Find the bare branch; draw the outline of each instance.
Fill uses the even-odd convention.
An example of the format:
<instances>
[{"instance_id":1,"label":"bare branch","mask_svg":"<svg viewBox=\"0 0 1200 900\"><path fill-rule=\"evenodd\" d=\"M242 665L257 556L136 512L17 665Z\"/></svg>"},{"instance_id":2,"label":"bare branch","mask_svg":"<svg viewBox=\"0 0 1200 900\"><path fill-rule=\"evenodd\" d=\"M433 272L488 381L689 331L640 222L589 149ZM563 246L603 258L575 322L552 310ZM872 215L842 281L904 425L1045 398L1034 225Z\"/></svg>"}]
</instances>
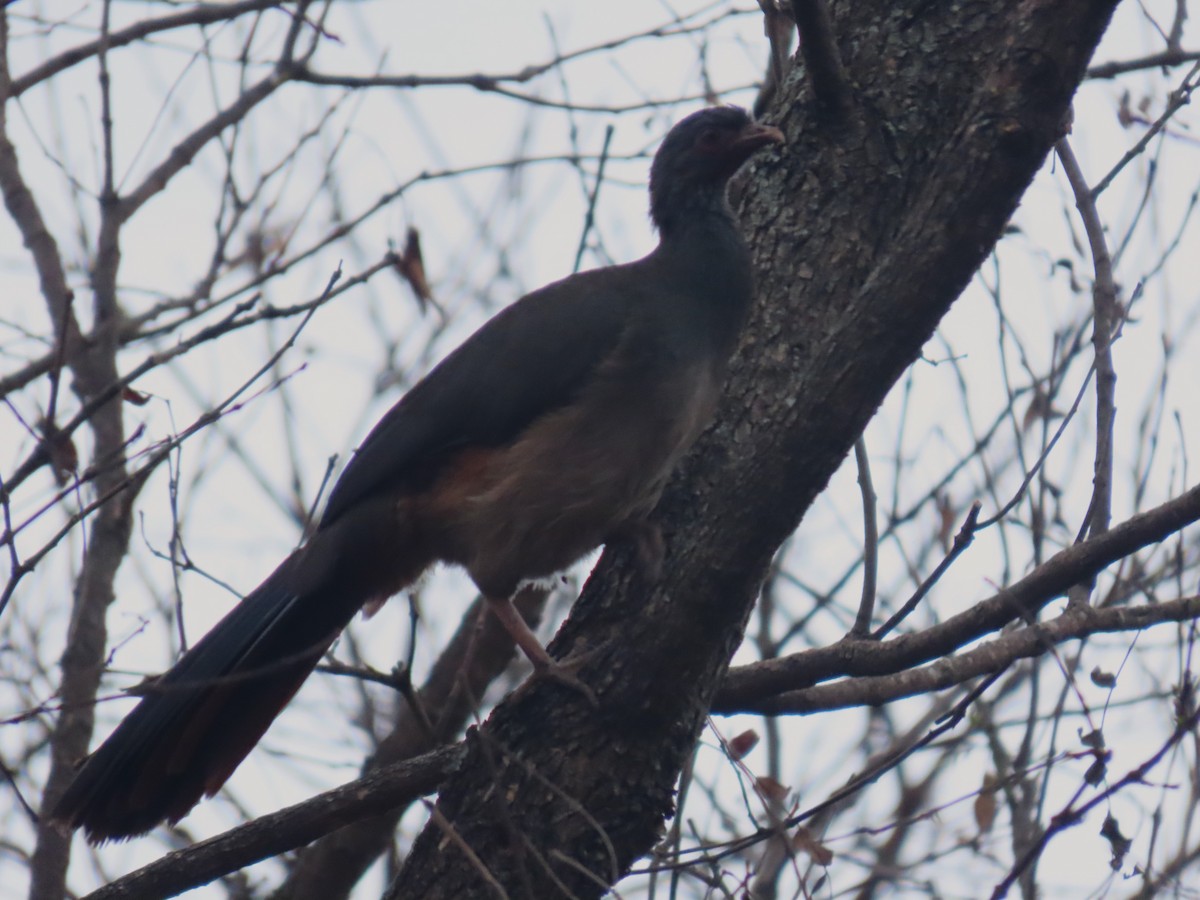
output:
<instances>
[{"instance_id":1,"label":"bare branch","mask_svg":"<svg viewBox=\"0 0 1200 900\"><path fill-rule=\"evenodd\" d=\"M1116 335L1120 319L1120 311L1113 274L1111 258L1095 201L1068 141L1064 136L1056 145L1056 151L1072 189L1090 246L1095 272L1093 291L1093 336L1097 410L1096 439L1092 500L1077 539L1107 531L1111 517L1116 375L1112 360L1111 343Z\"/></svg>"},{"instance_id":2,"label":"bare branch","mask_svg":"<svg viewBox=\"0 0 1200 900\"><path fill-rule=\"evenodd\" d=\"M860 436L856 442L854 450L862 501L864 528L864 555L862 592L857 616L849 637L866 638L870 633L877 587L878 555L879 538L876 507L877 500L870 472L870 465L864 437Z\"/></svg>"},{"instance_id":3,"label":"bare branch","mask_svg":"<svg viewBox=\"0 0 1200 900\"><path fill-rule=\"evenodd\" d=\"M907 635L877 645L860 642L845 642L791 656L732 669L714 700L713 710L737 709L760 698L845 675L883 675L938 658L1017 619L1030 618L1073 585L1095 575L1114 562L1167 537L1200 518L1200 485L1155 509L1133 517L1106 532L1062 550L1019 581L965 611L923 631Z\"/></svg>"},{"instance_id":4,"label":"bare branch","mask_svg":"<svg viewBox=\"0 0 1200 900\"><path fill-rule=\"evenodd\" d=\"M887 675L851 678L751 700L734 708L714 704L714 711L723 714L808 715L816 712L864 706L874 707L905 698L944 690L965 684L973 679L1004 672L1018 660L1038 657L1047 653L1057 644L1105 633L1138 632L1160 624L1186 622L1200 616L1200 597L1192 596L1158 604L1095 610L1085 607L1071 608L1046 623L1036 623L1006 634L958 655L948 655L925 667L901 667Z\"/></svg>"},{"instance_id":5,"label":"bare branch","mask_svg":"<svg viewBox=\"0 0 1200 900\"><path fill-rule=\"evenodd\" d=\"M88 894L85 900L117 900L121 898L167 897L202 885L258 861L296 849L341 826L401 806L434 790L462 756L462 747L454 746L438 749L416 759L398 763L293 806L262 817L223 834L180 850Z\"/></svg>"},{"instance_id":6,"label":"bare branch","mask_svg":"<svg viewBox=\"0 0 1200 900\"><path fill-rule=\"evenodd\" d=\"M837 44L825 0L792 0L792 9L800 36L800 48L818 105L825 115L834 121L842 121L849 113L853 100L853 95Z\"/></svg>"},{"instance_id":7,"label":"bare branch","mask_svg":"<svg viewBox=\"0 0 1200 900\"><path fill-rule=\"evenodd\" d=\"M8 95L15 98L31 88L100 53L103 47L114 49L138 42L152 35L181 28L230 21L246 13L263 11L281 6L281 0L241 0L241 2L223 3L203 3L170 15L139 21L130 26L64 52L40 64L24 75L12 80Z\"/></svg>"}]
</instances>

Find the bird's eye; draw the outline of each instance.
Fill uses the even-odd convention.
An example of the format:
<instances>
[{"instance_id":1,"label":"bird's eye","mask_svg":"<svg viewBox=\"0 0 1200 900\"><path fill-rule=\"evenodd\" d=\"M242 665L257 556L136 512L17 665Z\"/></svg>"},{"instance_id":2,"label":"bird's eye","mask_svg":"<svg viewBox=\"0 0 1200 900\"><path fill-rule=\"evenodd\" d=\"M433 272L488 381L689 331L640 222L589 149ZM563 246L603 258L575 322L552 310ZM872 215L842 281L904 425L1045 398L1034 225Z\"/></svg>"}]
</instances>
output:
<instances>
[{"instance_id":1,"label":"bird's eye","mask_svg":"<svg viewBox=\"0 0 1200 900\"><path fill-rule=\"evenodd\" d=\"M719 131L715 129L710 128L702 131L697 139L697 146L702 149L708 150L712 150L718 147L721 142L721 135Z\"/></svg>"}]
</instances>

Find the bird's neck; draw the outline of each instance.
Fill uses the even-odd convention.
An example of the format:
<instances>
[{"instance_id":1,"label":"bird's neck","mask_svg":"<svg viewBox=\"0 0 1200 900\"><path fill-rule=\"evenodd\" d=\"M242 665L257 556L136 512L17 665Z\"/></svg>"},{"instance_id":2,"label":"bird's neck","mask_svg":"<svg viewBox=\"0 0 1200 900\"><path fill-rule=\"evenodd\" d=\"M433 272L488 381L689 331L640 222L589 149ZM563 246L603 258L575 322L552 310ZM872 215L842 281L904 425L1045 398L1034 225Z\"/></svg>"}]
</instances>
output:
<instances>
[{"instance_id":1,"label":"bird's neck","mask_svg":"<svg viewBox=\"0 0 1200 900\"><path fill-rule=\"evenodd\" d=\"M672 206L667 214L656 220L660 234L659 254L678 265L682 265L702 275L714 270L722 271L735 278L749 277L749 256L741 235L723 196L712 198L701 198L685 207Z\"/></svg>"},{"instance_id":2,"label":"bird's neck","mask_svg":"<svg viewBox=\"0 0 1200 900\"><path fill-rule=\"evenodd\" d=\"M726 351L744 323L752 298L752 270L749 252L722 197L719 205L695 209L688 215L660 223L660 242L655 254L662 270L680 289L679 296L688 297L689 310L683 321L705 333Z\"/></svg>"},{"instance_id":3,"label":"bird's neck","mask_svg":"<svg viewBox=\"0 0 1200 900\"><path fill-rule=\"evenodd\" d=\"M730 229L736 230L731 211L725 198L725 187L721 185L698 191L692 185L685 190L661 189L651 195L651 218L658 229L662 240L684 239L698 231Z\"/></svg>"}]
</instances>

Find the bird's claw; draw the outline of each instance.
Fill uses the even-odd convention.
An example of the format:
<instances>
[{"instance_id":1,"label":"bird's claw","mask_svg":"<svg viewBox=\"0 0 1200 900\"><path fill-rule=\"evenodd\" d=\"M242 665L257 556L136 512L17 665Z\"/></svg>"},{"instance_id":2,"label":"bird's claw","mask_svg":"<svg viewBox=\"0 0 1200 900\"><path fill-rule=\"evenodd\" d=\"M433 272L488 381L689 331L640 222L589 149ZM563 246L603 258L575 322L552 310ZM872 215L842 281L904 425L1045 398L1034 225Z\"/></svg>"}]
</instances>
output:
<instances>
[{"instance_id":1,"label":"bird's claw","mask_svg":"<svg viewBox=\"0 0 1200 900\"><path fill-rule=\"evenodd\" d=\"M547 662L535 665L533 679L548 679L581 693L593 708L599 708L598 697L593 689L579 678L577 672L592 658L593 652L577 653L560 661L551 660Z\"/></svg>"}]
</instances>

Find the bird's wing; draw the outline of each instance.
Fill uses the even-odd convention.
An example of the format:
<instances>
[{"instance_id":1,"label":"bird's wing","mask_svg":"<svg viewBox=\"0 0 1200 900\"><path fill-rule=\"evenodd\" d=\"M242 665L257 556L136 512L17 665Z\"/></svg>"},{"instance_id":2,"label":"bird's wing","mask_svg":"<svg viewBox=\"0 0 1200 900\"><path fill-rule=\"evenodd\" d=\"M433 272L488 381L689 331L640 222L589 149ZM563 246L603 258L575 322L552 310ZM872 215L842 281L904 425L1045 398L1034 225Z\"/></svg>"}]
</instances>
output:
<instances>
[{"instance_id":1,"label":"bird's wing","mask_svg":"<svg viewBox=\"0 0 1200 900\"><path fill-rule=\"evenodd\" d=\"M430 372L382 417L356 452L332 490L321 524L326 527L359 501L386 489L417 489L434 477L453 449L471 446L498 446L507 443L539 417L572 401L599 364L615 349L639 299L639 263L576 274L531 293L491 319Z\"/></svg>"}]
</instances>

